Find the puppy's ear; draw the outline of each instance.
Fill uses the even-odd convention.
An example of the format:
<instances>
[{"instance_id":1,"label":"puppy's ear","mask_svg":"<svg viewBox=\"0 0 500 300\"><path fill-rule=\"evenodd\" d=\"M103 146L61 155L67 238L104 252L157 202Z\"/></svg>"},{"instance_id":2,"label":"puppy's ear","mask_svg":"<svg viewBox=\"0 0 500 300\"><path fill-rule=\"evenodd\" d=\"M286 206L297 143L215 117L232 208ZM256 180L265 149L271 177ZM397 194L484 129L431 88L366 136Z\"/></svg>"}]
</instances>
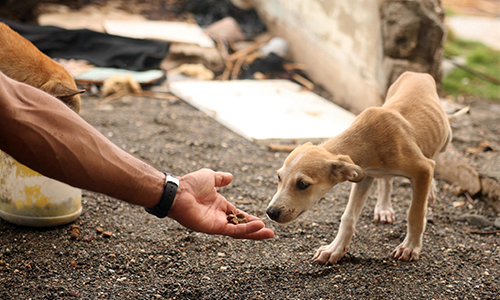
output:
<instances>
[{"instance_id":1,"label":"puppy's ear","mask_svg":"<svg viewBox=\"0 0 500 300\"><path fill-rule=\"evenodd\" d=\"M57 98L63 102L73 110L78 113L80 112L81 104L81 100L79 96L74 97L85 92L85 90L81 90L74 88L68 86L60 82L54 83L47 83L41 86L40 89Z\"/></svg>"},{"instance_id":2,"label":"puppy's ear","mask_svg":"<svg viewBox=\"0 0 500 300\"><path fill-rule=\"evenodd\" d=\"M303 146L308 146L313 145L313 143L309 141L309 142L304 143Z\"/></svg>"},{"instance_id":3,"label":"puppy's ear","mask_svg":"<svg viewBox=\"0 0 500 300\"><path fill-rule=\"evenodd\" d=\"M334 180L346 181L357 182L361 181L364 177L364 173L362 168L352 163L346 162L343 160L335 160L331 162L331 166L332 176Z\"/></svg>"},{"instance_id":4,"label":"puppy's ear","mask_svg":"<svg viewBox=\"0 0 500 300\"><path fill-rule=\"evenodd\" d=\"M75 96L75 95L84 93L85 91L86 90L73 89L75 88L68 87L63 84L58 82L50 87L50 90L47 90L48 93L58 98L62 98Z\"/></svg>"}]
</instances>

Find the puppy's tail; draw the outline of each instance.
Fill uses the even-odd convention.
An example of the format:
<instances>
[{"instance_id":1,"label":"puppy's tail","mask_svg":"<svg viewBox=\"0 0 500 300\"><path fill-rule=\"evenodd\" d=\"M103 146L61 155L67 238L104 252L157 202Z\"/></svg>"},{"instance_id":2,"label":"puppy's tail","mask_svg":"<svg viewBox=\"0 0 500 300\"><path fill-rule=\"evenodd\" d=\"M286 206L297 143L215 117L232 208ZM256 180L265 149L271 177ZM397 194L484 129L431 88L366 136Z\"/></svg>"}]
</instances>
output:
<instances>
[{"instance_id":1,"label":"puppy's tail","mask_svg":"<svg viewBox=\"0 0 500 300\"><path fill-rule=\"evenodd\" d=\"M453 121L459 118L459 117L468 113L470 109L470 106L467 106L459 110L451 115L447 115L449 121Z\"/></svg>"}]
</instances>

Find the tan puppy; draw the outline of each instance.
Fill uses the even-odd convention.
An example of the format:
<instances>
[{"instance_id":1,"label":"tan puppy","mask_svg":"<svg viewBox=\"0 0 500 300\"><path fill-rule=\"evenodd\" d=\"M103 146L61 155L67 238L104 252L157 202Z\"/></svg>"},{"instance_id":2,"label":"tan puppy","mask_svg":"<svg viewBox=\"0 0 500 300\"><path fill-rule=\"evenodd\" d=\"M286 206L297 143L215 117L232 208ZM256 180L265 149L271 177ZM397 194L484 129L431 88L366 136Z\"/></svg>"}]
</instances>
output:
<instances>
[{"instance_id":1,"label":"tan puppy","mask_svg":"<svg viewBox=\"0 0 500 300\"><path fill-rule=\"evenodd\" d=\"M390 87L385 104L381 107L368 108L358 116L349 128L342 133L318 146L309 143L298 147L287 157L283 166L278 171L278 190L269 205L266 212L269 218L280 223L286 223L295 219L315 204L335 185L344 181L354 182L346 209L342 217L338 233L331 245L319 247L314 257L316 261L326 264L334 264L347 252L355 230L355 226L375 178L379 178L379 195L375 210L375 219L392 224L394 216L390 201L392 177L397 176L407 177L411 182L413 191L412 202L408 212L408 228L406 238L393 252L393 256L405 261L418 260L422 245L422 238L426 223L427 198L432 202L435 197L433 179L435 163L432 159L437 153L445 151L452 138L451 128L436 91L436 83L429 74L406 72Z\"/></svg>"},{"instance_id":2,"label":"tan puppy","mask_svg":"<svg viewBox=\"0 0 500 300\"><path fill-rule=\"evenodd\" d=\"M18 34L5 24L0 22L0 71L14 80L20 81L40 89L58 98L78 113L80 111L81 101L79 94L85 92L85 90L78 90L74 80L67 70L59 64L41 52L30 42Z\"/></svg>"}]
</instances>

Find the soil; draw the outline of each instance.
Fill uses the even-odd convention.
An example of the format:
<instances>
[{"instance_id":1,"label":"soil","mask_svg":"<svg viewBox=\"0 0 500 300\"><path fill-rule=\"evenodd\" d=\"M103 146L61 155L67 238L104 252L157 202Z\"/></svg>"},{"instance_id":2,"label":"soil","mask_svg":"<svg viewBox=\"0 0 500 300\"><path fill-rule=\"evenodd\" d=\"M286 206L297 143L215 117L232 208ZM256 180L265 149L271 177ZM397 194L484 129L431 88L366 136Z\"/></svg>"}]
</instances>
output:
<instances>
[{"instance_id":1,"label":"soil","mask_svg":"<svg viewBox=\"0 0 500 300\"><path fill-rule=\"evenodd\" d=\"M260 217L277 233L274 239L260 241L236 240L232 238L202 234L187 230L171 219L158 219L146 213L142 208L96 193L83 191L83 214L73 223L80 226L80 237L72 240L70 225L39 229L20 227L0 220L0 299L316 299L499 299L500 234L491 233L495 227L478 228L455 219L466 213L480 214L492 222L498 215L482 201L454 195L448 182L438 180L438 200L429 212L421 259L416 262L402 262L392 258L390 253L404 238L406 230L405 214L409 205L411 188L408 180L396 180L393 195L396 222L391 225L372 222L375 197L370 197L362 213L350 250L338 264L326 267L311 260L317 248L333 241L349 194L349 184L337 185L312 210L286 226L273 224L265 216L266 206L276 189L276 172L288 154L271 152L266 147L244 139L182 101L128 96L100 107L100 98L85 96L81 116L122 148L159 169L180 175L205 167L232 172L235 178L229 186L219 189L222 194L241 209ZM487 125L498 133L499 123ZM454 207L455 201L465 201L465 205Z\"/></svg>"},{"instance_id":2,"label":"soil","mask_svg":"<svg viewBox=\"0 0 500 300\"><path fill-rule=\"evenodd\" d=\"M261 241L238 240L192 232L170 219L158 219L146 213L142 208L90 191L83 191L83 213L73 224L79 226L79 238L71 238L71 225L46 228L27 228L0 221L0 299L307 299L498 299L500 292L500 235L493 226L479 228L456 219L463 214L480 214L493 223L498 214L483 201L456 195L453 185L438 178L438 199L428 214L428 221L420 261L402 262L391 257L391 252L404 238L406 231L406 212L410 204L411 186L406 179L395 180L393 199L396 221L391 225L372 222L375 195L370 196L359 220L350 250L337 265L325 266L311 261L316 249L331 242L337 233L342 213L346 205L350 189L350 184L341 184L335 187L310 211L289 225L277 225L266 219L265 210L277 187L276 172L288 154L269 151L267 147L247 140L232 132L209 117L180 100L126 96L100 107L100 98L84 95L81 116L120 147L159 169L180 175L205 167L234 173L234 182L218 191L239 208L262 218L277 233L273 239ZM498 159L500 128L500 108L484 100L472 99L473 108L483 111L482 119L473 119L474 113L453 125L458 135L454 145L463 152L484 140L493 142L493 155Z\"/></svg>"}]
</instances>

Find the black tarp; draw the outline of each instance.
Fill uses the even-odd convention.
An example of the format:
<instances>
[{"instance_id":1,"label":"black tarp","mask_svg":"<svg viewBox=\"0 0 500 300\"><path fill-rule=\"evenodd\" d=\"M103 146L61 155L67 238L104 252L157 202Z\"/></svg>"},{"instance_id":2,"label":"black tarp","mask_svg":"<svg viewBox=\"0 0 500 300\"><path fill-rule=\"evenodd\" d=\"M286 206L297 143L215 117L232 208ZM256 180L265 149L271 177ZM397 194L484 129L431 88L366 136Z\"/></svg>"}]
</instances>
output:
<instances>
[{"instance_id":1,"label":"black tarp","mask_svg":"<svg viewBox=\"0 0 500 300\"><path fill-rule=\"evenodd\" d=\"M130 38L106 34L85 29L69 30L53 26L41 26L24 24L0 18L0 20L31 42L41 51L52 58L73 59L84 59L97 66L102 67L109 67L140 71L152 69L159 69L161 62L167 54L171 43L160 41Z\"/></svg>"}]
</instances>

